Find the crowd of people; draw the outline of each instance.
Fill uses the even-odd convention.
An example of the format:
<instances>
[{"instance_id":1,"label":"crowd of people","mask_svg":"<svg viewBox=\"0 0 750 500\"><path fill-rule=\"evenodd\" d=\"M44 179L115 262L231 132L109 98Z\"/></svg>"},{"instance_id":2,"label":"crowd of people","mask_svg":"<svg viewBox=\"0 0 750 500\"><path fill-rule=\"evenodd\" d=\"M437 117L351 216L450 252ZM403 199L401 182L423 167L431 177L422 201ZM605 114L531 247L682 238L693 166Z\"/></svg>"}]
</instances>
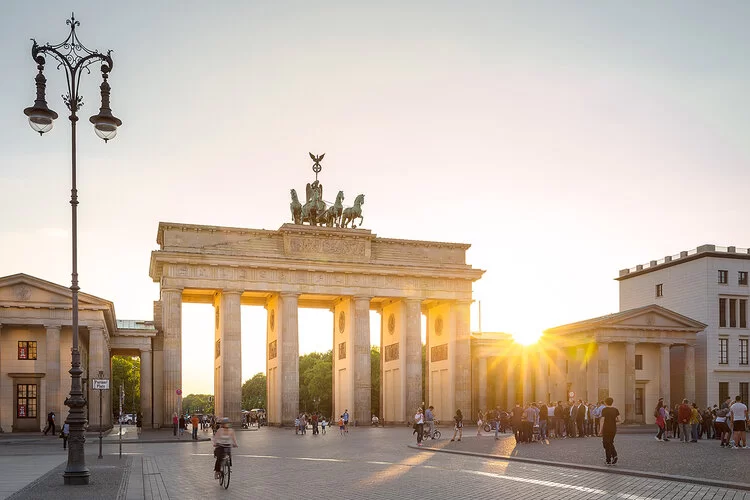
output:
<instances>
[{"instance_id":1,"label":"crowd of people","mask_svg":"<svg viewBox=\"0 0 750 500\"><path fill-rule=\"evenodd\" d=\"M741 396L736 396L734 401L727 397L722 404L707 408L699 408L695 402L690 402L684 398L682 402L671 407L665 405L661 397L654 411L658 432L654 439L661 441L668 441L675 438L685 443L697 443L699 439L719 440L721 448L747 448L745 433L748 423L748 408L742 401Z\"/></svg>"}]
</instances>

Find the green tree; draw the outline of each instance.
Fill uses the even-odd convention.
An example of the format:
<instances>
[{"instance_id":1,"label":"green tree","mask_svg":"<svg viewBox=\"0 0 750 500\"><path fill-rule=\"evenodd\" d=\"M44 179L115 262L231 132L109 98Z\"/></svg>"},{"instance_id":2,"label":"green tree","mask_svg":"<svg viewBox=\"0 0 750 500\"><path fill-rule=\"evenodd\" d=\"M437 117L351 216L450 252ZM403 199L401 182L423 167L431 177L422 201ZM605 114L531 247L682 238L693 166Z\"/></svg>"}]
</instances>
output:
<instances>
[{"instance_id":1,"label":"green tree","mask_svg":"<svg viewBox=\"0 0 750 500\"><path fill-rule=\"evenodd\" d=\"M330 415L332 411L332 350L325 353L315 352L300 356L299 367L299 382L300 392L299 403L301 411L319 411L324 415Z\"/></svg>"},{"instance_id":2,"label":"green tree","mask_svg":"<svg viewBox=\"0 0 750 500\"><path fill-rule=\"evenodd\" d=\"M137 413L141 411L140 400L140 358L128 356L112 356L112 372L110 393L112 401L112 410L115 415L119 415L120 401L120 387L124 387L123 413ZM89 374L95 376L99 374Z\"/></svg>"},{"instance_id":3,"label":"green tree","mask_svg":"<svg viewBox=\"0 0 750 500\"><path fill-rule=\"evenodd\" d=\"M197 413L210 414L214 414L214 407L213 396L206 394L190 394L182 398L182 406L183 412L190 414Z\"/></svg>"},{"instance_id":4,"label":"green tree","mask_svg":"<svg viewBox=\"0 0 750 500\"><path fill-rule=\"evenodd\" d=\"M373 414L380 416L380 395L381 391L380 384L380 360L381 354L378 346L371 346L371 410Z\"/></svg>"},{"instance_id":5,"label":"green tree","mask_svg":"<svg viewBox=\"0 0 750 500\"><path fill-rule=\"evenodd\" d=\"M256 408L267 408L267 396L266 392L267 388L267 378L265 373L259 372L243 384L242 389L242 409L250 410Z\"/></svg>"}]
</instances>

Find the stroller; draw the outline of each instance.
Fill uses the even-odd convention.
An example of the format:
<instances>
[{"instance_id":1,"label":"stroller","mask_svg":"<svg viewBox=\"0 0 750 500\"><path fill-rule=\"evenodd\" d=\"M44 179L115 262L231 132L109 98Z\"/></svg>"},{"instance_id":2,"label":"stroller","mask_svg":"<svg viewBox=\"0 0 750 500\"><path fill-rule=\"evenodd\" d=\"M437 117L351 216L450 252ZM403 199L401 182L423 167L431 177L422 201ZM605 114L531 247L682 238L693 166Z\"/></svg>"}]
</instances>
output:
<instances>
[{"instance_id":1,"label":"stroller","mask_svg":"<svg viewBox=\"0 0 750 500\"><path fill-rule=\"evenodd\" d=\"M532 435L532 441L534 442L541 441L541 435L540 428L539 424L535 424L534 426L533 424Z\"/></svg>"}]
</instances>

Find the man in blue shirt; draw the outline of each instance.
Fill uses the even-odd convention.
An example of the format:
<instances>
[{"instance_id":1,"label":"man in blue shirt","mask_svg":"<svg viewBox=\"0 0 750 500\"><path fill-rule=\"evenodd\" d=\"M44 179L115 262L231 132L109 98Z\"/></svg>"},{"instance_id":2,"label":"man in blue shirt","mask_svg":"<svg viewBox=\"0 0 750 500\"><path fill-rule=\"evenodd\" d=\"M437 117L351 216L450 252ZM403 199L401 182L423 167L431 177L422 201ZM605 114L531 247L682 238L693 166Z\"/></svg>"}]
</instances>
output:
<instances>
[{"instance_id":1,"label":"man in blue shirt","mask_svg":"<svg viewBox=\"0 0 750 500\"><path fill-rule=\"evenodd\" d=\"M425 427L428 431L428 437L432 438L434 426L434 412L433 414L434 406L429 406L425 413Z\"/></svg>"}]
</instances>

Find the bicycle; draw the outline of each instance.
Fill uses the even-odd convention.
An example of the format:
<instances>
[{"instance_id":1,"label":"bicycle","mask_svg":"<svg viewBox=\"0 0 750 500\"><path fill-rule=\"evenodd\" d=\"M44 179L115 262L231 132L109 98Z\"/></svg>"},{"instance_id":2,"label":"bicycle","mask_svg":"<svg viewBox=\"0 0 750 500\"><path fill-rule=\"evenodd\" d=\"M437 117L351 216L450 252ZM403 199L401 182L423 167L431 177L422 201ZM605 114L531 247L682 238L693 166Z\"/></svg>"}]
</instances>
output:
<instances>
[{"instance_id":1,"label":"bicycle","mask_svg":"<svg viewBox=\"0 0 750 500\"><path fill-rule=\"evenodd\" d=\"M232 460L231 453L231 448L225 446L225 454L221 462L218 477L219 484L225 488L223 489L228 489L230 483L231 475Z\"/></svg>"},{"instance_id":2,"label":"bicycle","mask_svg":"<svg viewBox=\"0 0 750 500\"><path fill-rule=\"evenodd\" d=\"M423 439L427 439L429 438L434 440L439 439L440 439L441 435L441 433L436 427L439 422L437 421L439 420L434 420L433 423L434 423L432 432L431 436L429 430L425 429L423 431Z\"/></svg>"}]
</instances>

